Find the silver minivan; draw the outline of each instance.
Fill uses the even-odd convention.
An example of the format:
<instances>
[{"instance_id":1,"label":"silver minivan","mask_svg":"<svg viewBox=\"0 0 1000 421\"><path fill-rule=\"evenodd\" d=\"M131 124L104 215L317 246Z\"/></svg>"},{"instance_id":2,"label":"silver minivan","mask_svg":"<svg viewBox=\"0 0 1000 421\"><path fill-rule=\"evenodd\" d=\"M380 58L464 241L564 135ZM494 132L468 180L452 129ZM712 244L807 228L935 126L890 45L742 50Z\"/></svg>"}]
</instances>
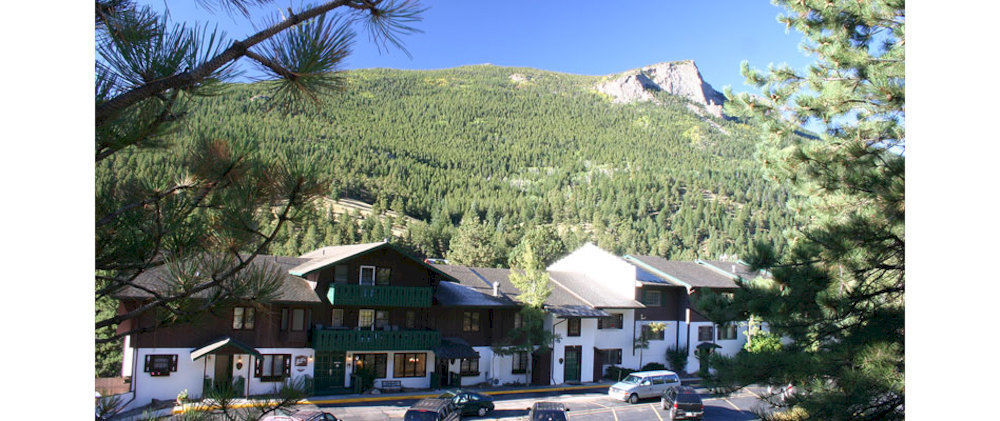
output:
<instances>
[{"instance_id":1,"label":"silver minivan","mask_svg":"<svg viewBox=\"0 0 1000 421\"><path fill-rule=\"evenodd\" d=\"M659 398L667 389L681 385L680 379L676 373L666 370L658 370L656 371L634 372L624 379L610 387L608 391L609 397L635 404L639 399L656 397Z\"/></svg>"}]
</instances>

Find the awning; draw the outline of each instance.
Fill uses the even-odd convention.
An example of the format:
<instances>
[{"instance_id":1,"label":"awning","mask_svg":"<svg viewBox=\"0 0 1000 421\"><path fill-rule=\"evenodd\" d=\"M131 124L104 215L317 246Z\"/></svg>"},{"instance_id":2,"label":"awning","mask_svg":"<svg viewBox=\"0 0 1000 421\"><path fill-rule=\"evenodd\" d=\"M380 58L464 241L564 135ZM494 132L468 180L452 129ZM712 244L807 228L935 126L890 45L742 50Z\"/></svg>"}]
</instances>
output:
<instances>
[{"instance_id":1,"label":"awning","mask_svg":"<svg viewBox=\"0 0 1000 421\"><path fill-rule=\"evenodd\" d=\"M472 348L466 341L460 338L450 337L452 338L442 338L439 346L434 349L435 354L435 358L452 359L474 359L479 358L479 353Z\"/></svg>"},{"instance_id":2,"label":"awning","mask_svg":"<svg viewBox=\"0 0 1000 421\"><path fill-rule=\"evenodd\" d=\"M587 318L594 318L609 317L610 314L600 309L585 306L573 305L563 305L559 306L546 306L545 310L551 313L557 317L566 318L566 317Z\"/></svg>"},{"instance_id":3,"label":"awning","mask_svg":"<svg viewBox=\"0 0 1000 421\"><path fill-rule=\"evenodd\" d=\"M250 354L256 357L260 358L261 354L252 347L229 337L224 337L215 340L204 346L192 350L191 355L192 361L209 354Z\"/></svg>"},{"instance_id":4,"label":"awning","mask_svg":"<svg viewBox=\"0 0 1000 421\"><path fill-rule=\"evenodd\" d=\"M719 345L714 343L708 342L700 342L696 347L696 348L701 349L716 349L721 348L723 347Z\"/></svg>"}]
</instances>

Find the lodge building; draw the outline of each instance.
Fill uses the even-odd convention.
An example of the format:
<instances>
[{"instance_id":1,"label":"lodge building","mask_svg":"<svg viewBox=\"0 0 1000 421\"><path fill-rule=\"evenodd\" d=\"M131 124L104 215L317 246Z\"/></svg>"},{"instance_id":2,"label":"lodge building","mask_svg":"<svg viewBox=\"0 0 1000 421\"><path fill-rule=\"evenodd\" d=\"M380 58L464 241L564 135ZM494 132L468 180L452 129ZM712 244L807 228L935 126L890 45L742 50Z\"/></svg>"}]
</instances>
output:
<instances>
[{"instance_id":1,"label":"lodge building","mask_svg":"<svg viewBox=\"0 0 1000 421\"><path fill-rule=\"evenodd\" d=\"M637 369L649 362L665 363L665 350L671 345L689 350L688 372L697 371L696 347L709 344L719 352L734 353L745 343L745 323L718 327L691 307L690 296L705 288L726 292L736 288L736 277L753 278L744 264L708 261L678 262L652 256L616 256L589 243L547 267L552 292L545 305L546 327L560 338L535 352L498 356L492 350L520 321L518 291L510 281L510 270L427 263L411 257L387 242L374 243L324 247L296 257L257 256L250 264L283 272L284 276L274 296L262 305L239 304L228 308L213 308L210 314L197 322L158 327L152 313L119 325L120 332L144 327L142 332L124 336L122 374L130 380L130 407L145 405L152 399L169 400L185 389L193 399L218 382L234 383L247 395L266 394L287 380L308 380L316 396L351 392L353 373L367 367L375 372L375 388L421 389L482 384L555 384L598 381L611 365ZM148 292L172 287L165 269L159 268L142 273L136 285L119 292L119 312L133 311L153 296ZM650 339L645 350L632 346L641 334ZM663 323L667 329L653 333L650 323ZM194 296L210 301L212 292L207 289Z\"/></svg>"}]
</instances>

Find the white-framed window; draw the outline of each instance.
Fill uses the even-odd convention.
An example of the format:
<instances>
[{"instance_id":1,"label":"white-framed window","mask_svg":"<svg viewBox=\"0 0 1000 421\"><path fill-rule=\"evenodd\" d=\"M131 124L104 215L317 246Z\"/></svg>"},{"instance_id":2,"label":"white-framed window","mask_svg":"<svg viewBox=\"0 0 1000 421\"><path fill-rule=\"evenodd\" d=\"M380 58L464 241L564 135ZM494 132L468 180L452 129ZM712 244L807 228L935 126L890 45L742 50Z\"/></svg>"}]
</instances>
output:
<instances>
[{"instance_id":1,"label":"white-framed window","mask_svg":"<svg viewBox=\"0 0 1000 421\"><path fill-rule=\"evenodd\" d=\"M250 307L234 307L233 312L233 322L232 326L234 330L254 330L254 308Z\"/></svg>"},{"instance_id":2,"label":"white-framed window","mask_svg":"<svg viewBox=\"0 0 1000 421\"><path fill-rule=\"evenodd\" d=\"M375 318L375 309L360 309L359 312L358 323L358 327L365 328L370 328L374 326Z\"/></svg>"},{"instance_id":3,"label":"white-framed window","mask_svg":"<svg viewBox=\"0 0 1000 421\"><path fill-rule=\"evenodd\" d=\"M373 266L361 266L359 273L359 284L364 285L375 285L375 280L376 268Z\"/></svg>"},{"instance_id":4,"label":"white-framed window","mask_svg":"<svg viewBox=\"0 0 1000 421\"><path fill-rule=\"evenodd\" d=\"M332 310L332 314L331 325L334 327L344 327L344 309L335 308Z\"/></svg>"},{"instance_id":5,"label":"white-framed window","mask_svg":"<svg viewBox=\"0 0 1000 421\"><path fill-rule=\"evenodd\" d=\"M725 326L719 326L719 329L717 331L717 340L735 340L737 337L737 326L734 324L730 324Z\"/></svg>"},{"instance_id":6,"label":"white-framed window","mask_svg":"<svg viewBox=\"0 0 1000 421\"><path fill-rule=\"evenodd\" d=\"M479 376L479 358L475 358L473 359L462 359L460 369L460 375L465 376Z\"/></svg>"}]
</instances>

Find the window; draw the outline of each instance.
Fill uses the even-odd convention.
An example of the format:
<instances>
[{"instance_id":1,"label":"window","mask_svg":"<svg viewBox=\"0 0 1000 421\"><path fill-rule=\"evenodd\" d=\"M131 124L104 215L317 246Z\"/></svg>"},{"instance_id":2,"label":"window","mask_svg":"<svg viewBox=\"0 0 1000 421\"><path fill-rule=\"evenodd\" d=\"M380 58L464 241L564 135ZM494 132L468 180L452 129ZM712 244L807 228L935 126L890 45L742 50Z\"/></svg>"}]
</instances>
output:
<instances>
[{"instance_id":1,"label":"window","mask_svg":"<svg viewBox=\"0 0 1000 421\"><path fill-rule=\"evenodd\" d=\"M334 269L334 282L339 283L346 283L349 281L348 268L350 268L346 265L337 265Z\"/></svg>"},{"instance_id":2,"label":"window","mask_svg":"<svg viewBox=\"0 0 1000 421\"><path fill-rule=\"evenodd\" d=\"M512 369L512 374L522 374L526 372L528 365L528 352L524 351L515 353L513 356Z\"/></svg>"},{"instance_id":3,"label":"window","mask_svg":"<svg viewBox=\"0 0 1000 421\"><path fill-rule=\"evenodd\" d=\"M618 365L622 364L622 349L608 349L603 351L605 354L605 364L609 364Z\"/></svg>"},{"instance_id":4,"label":"window","mask_svg":"<svg viewBox=\"0 0 1000 421\"><path fill-rule=\"evenodd\" d=\"M642 299L642 304L650 306L662 306L662 292L659 290L643 290Z\"/></svg>"},{"instance_id":5,"label":"window","mask_svg":"<svg viewBox=\"0 0 1000 421\"><path fill-rule=\"evenodd\" d=\"M609 317L605 317L598 319L598 329L622 329L623 323L623 314L619 313L612 313Z\"/></svg>"},{"instance_id":6,"label":"window","mask_svg":"<svg viewBox=\"0 0 1000 421\"><path fill-rule=\"evenodd\" d=\"M580 336L581 324L580 318L567 318L567 336Z\"/></svg>"},{"instance_id":7,"label":"window","mask_svg":"<svg viewBox=\"0 0 1000 421\"><path fill-rule=\"evenodd\" d=\"M331 325L334 327L344 327L344 309L336 308L332 310L332 314Z\"/></svg>"},{"instance_id":8,"label":"window","mask_svg":"<svg viewBox=\"0 0 1000 421\"><path fill-rule=\"evenodd\" d=\"M405 314L405 322L404 326L408 329L412 329L416 328L416 324L417 319L416 312L411 310L407 310Z\"/></svg>"},{"instance_id":9,"label":"window","mask_svg":"<svg viewBox=\"0 0 1000 421\"><path fill-rule=\"evenodd\" d=\"M698 329L698 341L711 341L713 336L713 326L700 326Z\"/></svg>"},{"instance_id":10,"label":"window","mask_svg":"<svg viewBox=\"0 0 1000 421\"><path fill-rule=\"evenodd\" d=\"M665 382L665 377L667 376L652 376L650 379L652 383L652 384L656 385L659 384L664 384Z\"/></svg>"},{"instance_id":11,"label":"window","mask_svg":"<svg viewBox=\"0 0 1000 421\"><path fill-rule=\"evenodd\" d=\"M480 332L480 312L464 312L463 321L463 332Z\"/></svg>"},{"instance_id":12,"label":"window","mask_svg":"<svg viewBox=\"0 0 1000 421\"><path fill-rule=\"evenodd\" d=\"M358 327L365 328L370 328L374 325L375 317L375 310L371 309L360 309L359 312L358 323Z\"/></svg>"},{"instance_id":13,"label":"window","mask_svg":"<svg viewBox=\"0 0 1000 421\"><path fill-rule=\"evenodd\" d=\"M523 325L523 318L522 314L519 312L514 314L514 328L516 329L520 329Z\"/></svg>"},{"instance_id":14,"label":"window","mask_svg":"<svg viewBox=\"0 0 1000 421\"><path fill-rule=\"evenodd\" d=\"M390 285L391 269L387 268L380 267L376 269L376 273L375 284L378 285Z\"/></svg>"},{"instance_id":15,"label":"window","mask_svg":"<svg viewBox=\"0 0 1000 421\"><path fill-rule=\"evenodd\" d=\"M658 331L654 331L650 325L642 325L642 336L649 340L664 340L665 334L665 328Z\"/></svg>"},{"instance_id":16,"label":"window","mask_svg":"<svg viewBox=\"0 0 1000 421\"><path fill-rule=\"evenodd\" d=\"M170 372L177 372L177 354L151 354L145 356L145 361L144 372L148 372L150 376L169 376Z\"/></svg>"},{"instance_id":17,"label":"window","mask_svg":"<svg viewBox=\"0 0 1000 421\"><path fill-rule=\"evenodd\" d=\"M426 353L396 353L394 359L394 378L413 377L424 377L426 374Z\"/></svg>"},{"instance_id":18,"label":"window","mask_svg":"<svg viewBox=\"0 0 1000 421\"><path fill-rule=\"evenodd\" d=\"M292 309L291 328L292 331L301 331L305 330L305 309Z\"/></svg>"},{"instance_id":19,"label":"window","mask_svg":"<svg viewBox=\"0 0 1000 421\"><path fill-rule=\"evenodd\" d=\"M355 373L361 370L369 369L374 370L376 378L387 378L387 354L381 353L376 354L354 354L355 368Z\"/></svg>"},{"instance_id":20,"label":"window","mask_svg":"<svg viewBox=\"0 0 1000 421\"><path fill-rule=\"evenodd\" d=\"M291 361L291 355L287 354L266 354L255 360L255 377L260 378L262 382L271 382L282 381L290 375Z\"/></svg>"},{"instance_id":21,"label":"window","mask_svg":"<svg viewBox=\"0 0 1000 421\"><path fill-rule=\"evenodd\" d=\"M473 359L462 359L461 364L460 374L463 376L479 376L479 358L475 358Z\"/></svg>"},{"instance_id":22,"label":"window","mask_svg":"<svg viewBox=\"0 0 1000 421\"><path fill-rule=\"evenodd\" d=\"M280 331L287 331L288 327L288 309L286 308L282 308L281 310L280 321Z\"/></svg>"},{"instance_id":23,"label":"window","mask_svg":"<svg viewBox=\"0 0 1000 421\"><path fill-rule=\"evenodd\" d=\"M376 328L381 329L388 327L389 321L389 315L388 317L389 312L386 310L377 310L375 313L375 320L374 324Z\"/></svg>"},{"instance_id":24,"label":"window","mask_svg":"<svg viewBox=\"0 0 1000 421\"><path fill-rule=\"evenodd\" d=\"M726 326L720 326L717 332L718 336L716 337L720 340L733 340L737 338L737 332L735 324L731 324Z\"/></svg>"},{"instance_id":25,"label":"window","mask_svg":"<svg viewBox=\"0 0 1000 421\"><path fill-rule=\"evenodd\" d=\"M359 284L364 285L375 285L375 266L361 266L359 276Z\"/></svg>"},{"instance_id":26,"label":"window","mask_svg":"<svg viewBox=\"0 0 1000 421\"><path fill-rule=\"evenodd\" d=\"M233 320L233 330L253 330L254 326L254 309L251 307L234 307Z\"/></svg>"}]
</instances>

